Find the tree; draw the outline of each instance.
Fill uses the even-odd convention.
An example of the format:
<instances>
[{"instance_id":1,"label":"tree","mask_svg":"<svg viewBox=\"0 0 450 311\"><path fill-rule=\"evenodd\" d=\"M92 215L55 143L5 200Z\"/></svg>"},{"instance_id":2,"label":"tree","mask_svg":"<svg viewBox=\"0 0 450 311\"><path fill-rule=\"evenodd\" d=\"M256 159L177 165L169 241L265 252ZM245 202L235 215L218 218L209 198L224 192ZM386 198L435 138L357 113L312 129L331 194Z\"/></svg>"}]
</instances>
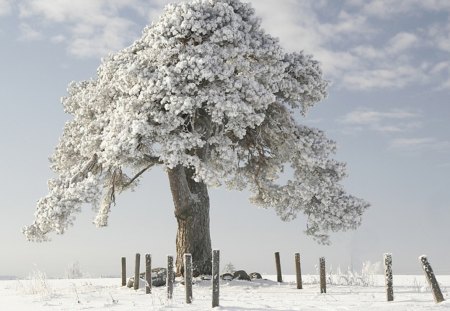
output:
<instances>
[{"instance_id":1,"label":"tree","mask_svg":"<svg viewBox=\"0 0 450 311\"><path fill-rule=\"evenodd\" d=\"M196 0L168 6L158 21L144 29L142 37L127 48L103 60L95 79L69 84L68 94L62 101L65 111L73 117L65 126L62 137L51 159L51 167L57 176L49 181L49 194L38 202L34 223L23 230L29 240L46 241L50 232L64 233L84 203L93 204L98 212L94 223L100 227L107 225L110 209L118 193L136 186L142 174L156 165L163 165L168 174L178 225L176 244L177 254L177 273L182 273L182 256L186 251L193 254L194 274L211 273L211 243L209 231L209 207L208 186L224 185L237 190L247 189L253 193L252 202L263 207L274 207L282 220L291 220L301 211L307 218L306 233L322 243L327 243L329 232L356 228L360 224L362 214L368 205L364 201L347 194L339 183L345 174L344 164L331 159L336 147L320 130L297 124L294 115L297 111L303 115L326 96L327 81L323 79L319 63L305 53L285 53L277 40L264 32L252 7L237 0ZM292 179L282 184L279 180L280 173L289 165L294 173Z\"/></svg>"}]
</instances>

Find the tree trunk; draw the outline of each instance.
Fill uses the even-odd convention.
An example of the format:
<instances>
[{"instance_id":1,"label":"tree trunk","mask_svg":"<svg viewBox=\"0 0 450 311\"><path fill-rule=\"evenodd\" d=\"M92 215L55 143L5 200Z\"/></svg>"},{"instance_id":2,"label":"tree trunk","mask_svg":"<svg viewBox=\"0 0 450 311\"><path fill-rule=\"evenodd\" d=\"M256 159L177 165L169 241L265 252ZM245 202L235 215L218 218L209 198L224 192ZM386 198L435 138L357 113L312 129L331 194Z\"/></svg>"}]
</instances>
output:
<instances>
[{"instance_id":1,"label":"tree trunk","mask_svg":"<svg viewBox=\"0 0 450 311\"><path fill-rule=\"evenodd\" d=\"M196 182L192 179L193 173L191 170L179 165L172 169L168 170L169 181L175 208L175 214L178 224L178 228L176 240L176 274L179 276L184 274L183 260L183 256L186 252L192 254L193 268L193 273L194 277L202 274L211 275L212 268L211 265L212 254L209 223L209 198L206 184L202 182Z\"/></svg>"}]
</instances>

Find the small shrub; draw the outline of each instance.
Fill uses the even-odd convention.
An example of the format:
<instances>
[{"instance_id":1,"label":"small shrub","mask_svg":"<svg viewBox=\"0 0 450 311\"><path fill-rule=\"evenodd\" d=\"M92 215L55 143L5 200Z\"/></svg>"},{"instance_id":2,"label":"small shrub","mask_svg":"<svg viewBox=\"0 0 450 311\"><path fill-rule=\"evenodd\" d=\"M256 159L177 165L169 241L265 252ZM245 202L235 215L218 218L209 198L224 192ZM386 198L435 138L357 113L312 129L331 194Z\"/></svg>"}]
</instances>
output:
<instances>
[{"instance_id":1,"label":"small shrub","mask_svg":"<svg viewBox=\"0 0 450 311\"><path fill-rule=\"evenodd\" d=\"M66 275L68 279L76 279L83 278L83 274L81 270L80 265L78 261L75 262L69 265L66 271Z\"/></svg>"},{"instance_id":2,"label":"small shrub","mask_svg":"<svg viewBox=\"0 0 450 311\"><path fill-rule=\"evenodd\" d=\"M375 285L375 275L378 274L381 268L381 262L372 263L369 261L364 262L360 273L354 271L349 268L346 272L342 272L341 268L339 267L334 271L332 266L326 271L328 271L326 276L327 284L333 285L354 286L362 286L366 287ZM318 283L319 279L312 278L313 284ZM316 265L316 272L319 273L319 269Z\"/></svg>"},{"instance_id":3,"label":"small shrub","mask_svg":"<svg viewBox=\"0 0 450 311\"><path fill-rule=\"evenodd\" d=\"M236 270L234 265L230 262L228 263L224 266L224 267L222 271L222 273L228 273L233 274Z\"/></svg>"},{"instance_id":4,"label":"small shrub","mask_svg":"<svg viewBox=\"0 0 450 311\"><path fill-rule=\"evenodd\" d=\"M48 285L47 277L45 273L37 269L34 269L27 280L18 281L18 291L20 291L24 294L31 295L39 295L43 298L51 297L53 294L53 289Z\"/></svg>"}]
</instances>

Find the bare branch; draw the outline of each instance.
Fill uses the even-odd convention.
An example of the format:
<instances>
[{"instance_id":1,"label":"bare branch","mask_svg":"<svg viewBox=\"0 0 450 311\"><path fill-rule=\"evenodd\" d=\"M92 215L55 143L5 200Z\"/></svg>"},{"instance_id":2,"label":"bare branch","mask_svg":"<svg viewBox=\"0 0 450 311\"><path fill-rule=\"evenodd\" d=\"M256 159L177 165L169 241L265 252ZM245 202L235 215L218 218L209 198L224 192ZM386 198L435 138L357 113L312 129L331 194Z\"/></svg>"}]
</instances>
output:
<instances>
[{"instance_id":1,"label":"bare branch","mask_svg":"<svg viewBox=\"0 0 450 311\"><path fill-rule=\"evenodd\" d=\"M146 167L140 171L132 178L126 183L122 184L122 189L120 190L123 190L130 186L131 184L145 172L155 164L153 162Z\"/></svg>"},{"instance_id":2,"label":"bare branch","mask_svg":"<svg viewBox=\"0 0 450 311\"><path fill-rule=\"evenodd\" d=\"M159 158L159 157L152 156L148 155L144 155L144 159L149 162L151 162L151 165L158 164L163 164L163 163Z\"/></svg>"}]
</instances>

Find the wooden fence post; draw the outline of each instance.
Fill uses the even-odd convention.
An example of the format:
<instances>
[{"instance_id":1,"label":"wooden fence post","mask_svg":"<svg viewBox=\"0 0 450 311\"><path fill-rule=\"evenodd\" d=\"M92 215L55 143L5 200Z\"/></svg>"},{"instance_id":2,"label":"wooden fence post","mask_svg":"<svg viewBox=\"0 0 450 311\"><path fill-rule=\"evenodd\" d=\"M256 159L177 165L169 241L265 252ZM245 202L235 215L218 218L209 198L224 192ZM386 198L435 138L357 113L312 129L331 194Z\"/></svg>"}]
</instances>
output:
<instances>
[{"instance_id":1,"label":"wooden fence post","mask_svg":"<svg viewBox=\"0 0 450 311\"><path fill-rule=\"evenodd\" d=\"M134 285L134 289L137 290L139 289L140 273L140 255L141 254L137 253L135 259L135 268Z\"/></svg>"},{"instance_id":2,"label":"wooden fence post","mask_svg":"<svg viewBox=\"0 0 450 311\"><path fill-rule=\"evenodd\" d=\"M152 290L152 284L151 265L151 256L150 254L146 254L145 256L146 268L145 278L147 283L146 286L146 294L151 294Z\"/></svg>"},{"instance_id":3,"label":"wooden fence post","mask_svg":"<svg viewBox=\"0 0 450 311\"><path fill-rule=\"evenodd\" d=\"M167 297L168 299L172 299L173 295L174 275L173 264L173 256L170 256L170 254L167 258L167 278L166 282L167 288Z\"/></svg>"},{"instance_id":4,"label":"wooden fence post","mask_svg":"<svg viewBox=\"0 0 450 311\"><path fill-rule=\"evenodd\" d=\"M421 262L425 275L430 287L431 287L434 299L436 303L439 303L445 300L440 289L439 284L436 279L435 275L430 264L429 263L426 255L423 255L418 258Z\"/></svg>"},{"instance_id":5,"label":"wooden fence post","mask_svg":"<svg viewBox=\"0 0 450 311\"><path fill-rule=\"evenodd\" d=\"M186 303L188 304L192 303L193 296L192 289L192 255L190 254L184 254L184 277L185 285Z\"/></svg>"},{"instance_id":6,"label":"wooden fence post","mask_svg":"<svg viewBox=\"0 0 450 311\"><path fill-rule=\"evenodd\" d=\"M126 286L127 282L126 281L126 257L122 257L121 260L121 264L122 272L121 270L122 274L121 273L122 280L122 286Z\"/></svg>"},{"instance_id":7,"label":"wooden fence post","mask_svg":"<svg viewBox=\"0 0 450 311\"><path fill-rule=\"evenodd\" d=\"M277 271L277 282L281 283L283 282L282 279L281 265L280 258L280 254L279 252L275 252L276 269Z\"/></svg>"},{"instance_id":8,"label":"wooden fence post","mask_svg":"<svg viewBox=\"0 0 450 311\"><path fill-rule=\"evenodd\" d=\"M384 259L385 277L386 291L387 297L387 301L393 301L394 299L393 284L392 261L392 256L390 253L386 253L385 255L384 253Z\"/></svg>"},{"instance_id":9,"label":"wooden fence post","mask_svg":"<svg viewBox=\"0 0 450 311\"><path fill-rule=\"evenodd\" d=\"M212 306L213 308L219 306L219 286L220 274L219 270L220 262L220 251L218 250L213 250L212 259Z\"/></svg>"},{"instance_id":10,"label":"wooden fence post","mask_svg":"<svg viewBox=\"0 0 450 311\"><path fill-rule=\"evenodd\" d=\"M322 257L319 259L320 267L320 292L322 293L326 293L326 274L325 259L326 258Z\"/></svg>"},{"instance_id":11,"label":"wooden fence post","mask_svg":"<svg viewBox=\"0 0 450 311\"><path fill-rule=\"evenodd\" d=\"M296 273L297 289L302 289L302 283L301 268L300 255L299 253L295 253L295 265Z\"/></svg>"}]
</instances>

